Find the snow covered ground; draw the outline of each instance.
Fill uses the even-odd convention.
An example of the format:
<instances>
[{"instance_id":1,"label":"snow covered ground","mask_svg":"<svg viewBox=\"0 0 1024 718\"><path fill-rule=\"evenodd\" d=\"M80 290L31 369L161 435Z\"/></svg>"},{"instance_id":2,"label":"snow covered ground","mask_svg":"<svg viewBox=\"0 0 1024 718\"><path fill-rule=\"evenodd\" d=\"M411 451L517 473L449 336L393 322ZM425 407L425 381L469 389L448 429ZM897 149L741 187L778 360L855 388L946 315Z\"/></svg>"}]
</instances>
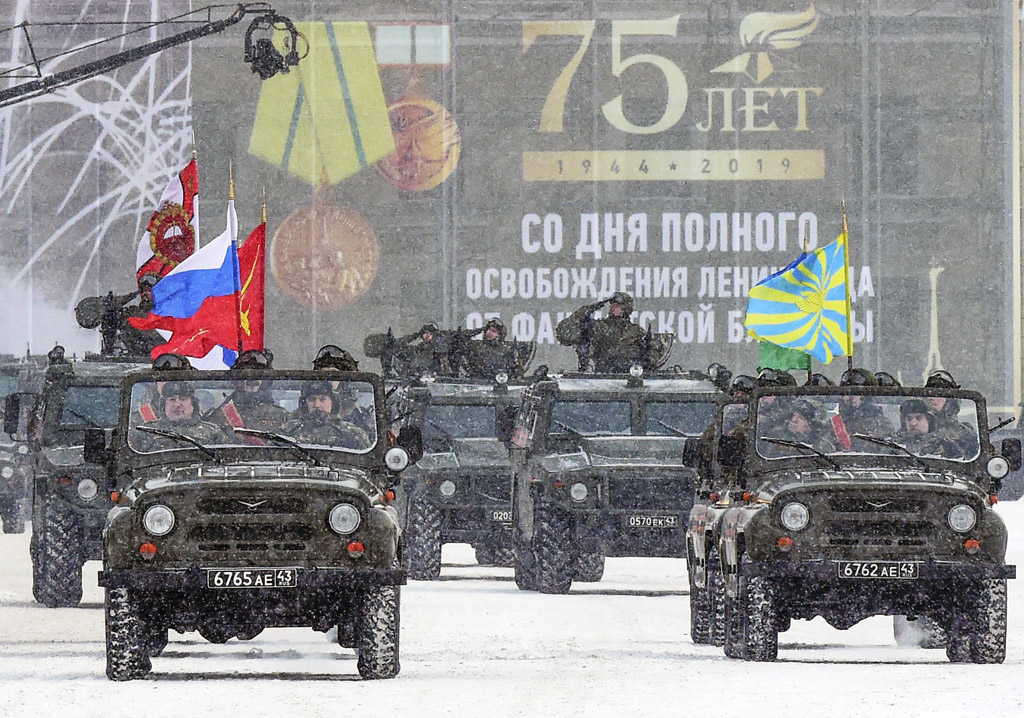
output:
<instances>
[{"instance_id":1,"label":"snow covered ground","mask_svg":"<svg viewBox=\"0 0 1024 718\"><path fill-rule=\"evenodd\" d=\"M690 643L684 561L663 559L610 559L603 582L579 585L566 597L517 591L510 570L477 567L469 546L446 546L442 582L411 582L402 592L401 674L392 681L364 682L357 677L354 655L308 629L270 629L251 641L213 645L196 635L171 633L171 641L146 680L117 684L105 679L103 595L95 580L98 563L86 564L86 598L79 609L47 609L32 602L28 534L0 536L0 716L134 716L156 718L167 716L330 716L373 715L544 716L720 715L783 716L1018 716L1024 714L1024 581L1010 581L1008 657L1002 666L949 665L943 651L894 647L891 619L873 618L843 633L820 621L798 621L781 637L778 663L755 664L727 659L719 649ZM1009 562L1024 566L1024 502L998 505L1010 528Z\"/></svg>"}]
</instances>

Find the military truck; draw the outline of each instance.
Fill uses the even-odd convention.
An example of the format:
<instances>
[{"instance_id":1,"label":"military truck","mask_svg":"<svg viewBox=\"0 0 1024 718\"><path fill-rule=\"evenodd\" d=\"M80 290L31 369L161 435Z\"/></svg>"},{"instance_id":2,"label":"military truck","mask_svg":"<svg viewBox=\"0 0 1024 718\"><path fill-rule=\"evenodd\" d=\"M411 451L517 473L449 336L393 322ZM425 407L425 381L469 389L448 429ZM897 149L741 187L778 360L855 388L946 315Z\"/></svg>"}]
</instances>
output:
<instances>
[{"instance_id":1,"label":"military truck","mask_svg":"<svg viewBox=\"0 0 1024 718\"><path fill-rule=\"evenodd\" d=\"M406 414L404 424L421 428L424 451L423 458L403 474L402 491L405 509L405 554L411 579L434 581L440 574L442 544L453 542L471 543L479 564L512 567L511 540L512 506L508 442L523 386L509 383L506 376L499 376L500 382L451 379L430 380L401 389L400 414Z\"/></svg>"},{"instance_id":2,"label":"military truck","mask_svg":"<svg viewBox=\"0 0 1024 718\"><path fill-rule=\"evenodd\" d=\"M694 459L683 455L694 445L713 417L719 390L703 372L679 370L646 376L638 365L629 375L567 374L538 380L525 389L510 441L513 482L514 575L519 588L550 593L568 593L573 581L599 581L603 573L605 556L686 557L685 524L693 504L696 475Z\"/></svg>"},{"instance_id":3,"label":"military truck","mask_svg":"<svg viewBox=\"0 0 1024 718\"><path fill-rule=\"evenodd\" d=\"M9 395L20 394L20 398L12 401L12 413L9 418L5 412L4 431L0 439L0 518L4 533L23 533L31 508L32 463L27 438L27 419L42 380L42 368L35 356L18 359L10 355L0 355L0 399L6 400Z\"/></svg>"},{"instance_id":4,"label":"military truck","mask_svg":"<svg viewBox=\"0 0 1024 718\"><path fill-rule=\"evenodd\" d=\"M410 453L388 440L382 379L376 374L340 371L325 381L323 372L255 369L238 372L199 372L181 369L134 374L124 382L114 450L118 501L105 522L101 584L105 589L107 676L118 682L144 676L167 642L169 629L196 632L213 643L252 639L268 626L307 626L318 631L336 630L339 645L356 650L358 674L367 679L392 678L399 672L399 593L406 576L401 566L401 533L397 511L390 504L399 474L409 463ZM281 410L278 428L269 427L263 411L256 429L242 411L224 411L240 392L254 387ZM163 419L139 422L138 410L159 396L167 407ZM191 399L191 409L183 417L169 397ZM97 432L88 458L104 455L102 436ZM323 394L331 399L332 409L313 411ZM216 420L221 415L235 417L229 425Z\"/></svg>"},{"instance_id":5,"label":"military truck","mask_svg":"<svg viewBox=\"0 0 1024 718\"><path fill-rule=\"evenodd\" d=\"M872 615L903 615L928 619L945 631L947 657L953 662L999 663L1004 660L1006 633L1006 580L1015 577L1015 566L1005 564L1007 529L992 507L1001 479L1021 463L1021 442L1006 438L997 453L990 443L985 399L975 392L959 389L844 386L758 389L754 394L746 431L719 439L718 460L725 466L736 467L748 500L727 510L721 522L719 550L725 582L725 651L730 657L769 662L777 658L779 632L787 630L791 620L821 616L833 626L843 630ZM938 422L934 406L952 402L956 425Z\"/></svg>"},{"instance_id":6,"label":"military truck","mask_svg":"<svg viewBox=\"0 0 1024 718\"><path fill-rule=\"evenodd\" d=\"M116 426L120 385L124 376L144 366L131 359L90 355L81 361L68 361L61 346L49 351L43 384L28 419L29 454L32 464L32 531L30 550L33 572L32 593L38 602L50 607L73 607L81 601L83 563L101 558L101 535L104 519L111 506L108 462L87 463L83 458L85 432L89 429L108 433ZM5 424L16 419L28 407L26 394L8 395L5 407Z\"/></svg>"}]
</instances>

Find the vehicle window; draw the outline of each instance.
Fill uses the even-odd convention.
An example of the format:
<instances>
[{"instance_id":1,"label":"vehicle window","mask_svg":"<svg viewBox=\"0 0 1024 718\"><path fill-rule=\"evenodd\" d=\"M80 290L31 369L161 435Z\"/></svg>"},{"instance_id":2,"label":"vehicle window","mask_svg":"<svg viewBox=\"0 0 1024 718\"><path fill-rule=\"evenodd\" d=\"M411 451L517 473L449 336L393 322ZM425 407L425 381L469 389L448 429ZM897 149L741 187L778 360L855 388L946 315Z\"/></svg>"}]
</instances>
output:
<instances>
[{"instance_id":1,"label":"vehicle window","mask_svg":"<svg viewBox=\"0 0 1024 718\"><path fill-rule=\"evenodd\" d=\"M10 394L17 391L18 381L16 377L4 375L0 375L0 399Z\"/></svg>"},{"instance_id":2,"label":"vehicle window","mask_svg":"<svg viewBox=\"0 0 1024 718\"><path fill-rule=\"evenodd\" d=\"M562 433L568 431L565 427L584 435L627 435L631 433L630 406L628 402L587 402L559 401L553 406L551 433ZM560 422L563 426L554 422Z\"/></svg>"},{"instance_id":3,"label":"vehicle window","mask_svg":"<svg viewBox=\"0 0 1024 718\"><path fill-rule=\"evenodd\" d=\"M117 425L120 391L119 387L71 386L64 392L62 408L59 424L62 429L77 429L87 427L111 428Z\"/></svg>"},{"instance_id":4,"label":"vehicle window","mask_svg":"<svg viewBox=\"0 0 1024 718\"><path fill-rule=\"evenodd\" d=\"M455 438L495 438L495 407L486 405L443 405L437 404L428 406L423 427L423 439L429 445L439 443Z\"/></svg>"},{"instance_id":5,"label":"vehicle window","mask_svg":"<svg viewBox=\"0 0 1024 718\"><path fill-rule=\"evenodd\" d=\"M646 432L651 435L673 435L678 436L680 432L690 436L699 436L713 420L716 405L712 402L690 402L647 402L646 407Z\"/></svg>"}]
</instances>

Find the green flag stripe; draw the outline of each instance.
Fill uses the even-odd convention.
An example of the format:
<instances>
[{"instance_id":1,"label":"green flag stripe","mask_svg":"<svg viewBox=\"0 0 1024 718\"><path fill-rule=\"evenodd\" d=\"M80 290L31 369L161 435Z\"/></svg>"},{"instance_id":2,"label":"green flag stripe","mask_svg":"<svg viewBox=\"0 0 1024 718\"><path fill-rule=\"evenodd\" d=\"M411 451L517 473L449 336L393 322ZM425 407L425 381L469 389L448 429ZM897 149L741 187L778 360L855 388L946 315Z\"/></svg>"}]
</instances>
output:
<instances>
[{"instance_id":1,"label":"green flag stripe","mask_svg":"<svg viewBox=\"0 0 1024 718\"><path fill-rule=\"evenodd\" d=\"M334 28L332 23L325 23L327 33L343 96L346 113L348 117L357 156L361 168L368 166L357 122L356 114L342 61Z\"/></svg>"},{"instance_id":2,"label":"green flag stripe","mask_svg":"<svg viewBox=\"0 0 1024 718\"><path fill-rule=\"evenodd\" d=\"M302 105L305 100L303 86L299 82L291 120L281 163L281 167L288 168L292 151L301 114Z\"/></svg>"}]
</instances>

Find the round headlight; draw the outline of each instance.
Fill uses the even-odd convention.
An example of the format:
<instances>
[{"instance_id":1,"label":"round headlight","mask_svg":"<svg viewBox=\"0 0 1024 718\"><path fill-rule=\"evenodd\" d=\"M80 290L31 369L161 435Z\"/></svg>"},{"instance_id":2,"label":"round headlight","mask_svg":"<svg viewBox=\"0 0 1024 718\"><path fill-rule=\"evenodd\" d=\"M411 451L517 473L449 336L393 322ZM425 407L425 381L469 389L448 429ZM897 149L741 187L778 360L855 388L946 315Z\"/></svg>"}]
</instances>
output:
<instances>
[{"instance_id":1,"label":"round headlight","mask_svg":"<svg viewBox=\"0 0 1024 718\"><path fill-rule=\"evenodd\" d=\"M146 531L152 535L157 536L163 536L169 533L173 528L175 524L175 518L174 514L170 508L161 504L155 504L147 509L143 516L143 525Z\"/></svg>"},{"instance_id":2,"label":"round headlight","mask_svg":"<svg viewBox=\"0 0 1024 718\"><path fill-rule=\"evenodd\" d=\"M21 454L27 454L29 450L27 445L23 444L19 444L17 448L18 453Z\"/></svg>"},{"instance_id":3,"label":"round headlight","mask_svg":"<svg viewBox=\"0 0 1024 718\"><path fill-rule=\"evenodd\" d=\"M342 503L335 506L330 512L328 518L328 522L331 529L338 534L349 534L355 531L359 526L361 522L361 517L357 508L350 504L346 503Z\"/></svg>"},{"instance_id":4,"label":"round headlight","mask_svg":"<svg viewBox=\"0 0 1024 718\"><path fill-rule=\"evenodd\" d=\"M508 384L509 377L506 372L498 372L495 376L495 382L500 385Z\"/></svg>"},{"instance_id":5,"label":"round headlight","mask_svg":"<svg viewBox=\"0 0 1024 718\"><path fill-rule=\"evenodd\" d=\"M391 471L398 472L403 470L409 465L409 457L408 453L404 448L395 446L389 449L385 455L385 464Z\"/></svg>"},{"instance_id":6,"label":"round headlight","mask_svg":"<svg viewBox=\"0 0 1024 718\"><path fill-rule=\"evenodd\" d=\"M0 471L0 475L5 479L10 479L14 474L14 469L10 466L4 466Z\"/></svg>"},{"instance_id":7,"label":"round headlight","mask_svg":"<svg viewBox=\"0 0 1024 718\"><path fill-rule=\"evenodd\" d=\"M588 497L588 488L586 484L581 482L576 482L570 488L570 495L573 501L582 502Z\"/></svg>"},{"instance_id":8,"label":"round headlight","mask_svg":"<svg viewBox=\"0 0 1024 718\"><path fill-rule=\"evenodd\" d=\"M1009 463L1003 456L997 456L990 459L987 464L987 471L992 478L1001 479L1005 477L1009 472Z\"/></svg>"},{"instance_id":9,"label":"round headlight","mask_svg":"<svg viewBox=\"0 0 1024 718\"><path fill-rule=\"evenodd\" d=\"M456 486L454 482L450 480L444 480L439 486L439 491L441 495L445 497L449 497L453 496L456 491Z\"/></svg>"},{"instance_id":10,"label":"round headlight","mask_svg":"<svg viewBox=\"0 0 1024 718\"><path fill-rule=\"evenodd\" d=\"M959 504L951 508L947 516L947 520L951 528L956 531L963 533L971 530L976 525L976 514L973 508L964 504Z\"/></svg>"},{"instance_id":11,"label":"round headlight","mask_svg":"<svg viewBox=\"0 0 1024 718\"><path fill-rule=\"evenodd\" d=\"M791 531L798 531L807 526L809 519L809 511L806 506L798 502L792 502L785 505L781 511L780 518L782 525L787 529Z\"/></svg>"},{"instance_id":12,"label":"round headlight","mask_svg":"<svg viewBox=\"0 0 1024 718\"><path fill-rule=\"evenodd\" d=\"M98 489L96 482L93 479L87 478L80 481L77 486L77 492L82 499L89 500L93 499L97 495Z\"/></svg>"},{"instance_id":13,"label":"round headlight","mask_svg":"<svg viewBox=\"0 0 1024 718\"><path fill-rule=\"evenodd\" d=\"M641 364L634 364L630 366L629 373L632 377L637 378L643 376L644 370Z\"/></svg>"}]
</instances>

